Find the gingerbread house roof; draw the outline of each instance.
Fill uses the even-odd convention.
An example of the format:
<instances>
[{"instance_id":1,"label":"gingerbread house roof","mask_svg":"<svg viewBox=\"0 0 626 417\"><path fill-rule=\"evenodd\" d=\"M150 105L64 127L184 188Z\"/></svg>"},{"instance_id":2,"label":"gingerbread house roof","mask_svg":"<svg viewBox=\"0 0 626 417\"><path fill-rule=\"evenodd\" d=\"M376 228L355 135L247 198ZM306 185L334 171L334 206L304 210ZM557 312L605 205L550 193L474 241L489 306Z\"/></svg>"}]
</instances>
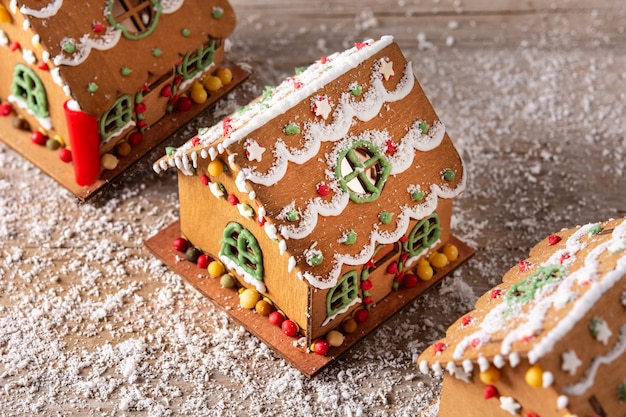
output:
<instances>
[{"instance_id":1,"label":"gingerbread house roof","mask_svg":"<svg viewBox=\"0 0 626 417\"><path fill-rule=\"evenodd\" d=\"M602 223L590 224L551 235L534 247L529 258L507 272L502 283L485 294L477 301L475 309L449 327L446 337L427 349L419 358L420 369L426 374L432 369L437 375L446 370L460 379L467 379L475 363L484 371L492 364L499 368L507 364L514 367L524 358L531 364L545 361L550 369L549 378L544 373L544 383L556 385L563 393L575 395L586 390L593 383L600 365L609 365L626 351L626 220L620 219Z\"/></svg>"},{"instance_id":2,"label":"gingerbread house roof","mask_svg":"<svg viewBox=\"0 0 626 417\"><path fill-rule=\"evenodd\" d=\"M67 94L72 96L86 112L98 115L109 109L120 95L125 92L133 93L147 88L160 77L170 72L183 56L209 43L209 37L217 39L226 38L235 28L235 15L227 0L151 0L140 2L131 2L127 0L70 1L54 0L12 0L11 5L14 12L20 11L27 18L27 25L35 34L34 45L39 44L44 48L43 61L52 63L56 82L65 88Z\"/></svg>"},{"instance_id":3,"label":"gingerbread house roof","mask_svg":"<svg viewBox=\"0 0 626 417\"><path fill-rule=\"evenodd\" d=\"M200 131L198 135L169 155L164 156L153 165L156 172L176 167L184 174L193 175L200 159L223 157L237 174L238 189L257 203L258 213L265 219L265 230L289 255L290 268L316 288L329 288L336 285L343 265L362 265L372 258L377 245L397 242L407 232L411 220L422 219L435 211L439 198L455 198L465 187L465 178L461 159L416 80L410 63L406 60L391 36L359 43L346 51L322 58L225 119L220 124ZM372 176L350 183L345 170L357 176L369 171ZM367 154L357 161L359 146Z\"/></svg>"}]
</instances>

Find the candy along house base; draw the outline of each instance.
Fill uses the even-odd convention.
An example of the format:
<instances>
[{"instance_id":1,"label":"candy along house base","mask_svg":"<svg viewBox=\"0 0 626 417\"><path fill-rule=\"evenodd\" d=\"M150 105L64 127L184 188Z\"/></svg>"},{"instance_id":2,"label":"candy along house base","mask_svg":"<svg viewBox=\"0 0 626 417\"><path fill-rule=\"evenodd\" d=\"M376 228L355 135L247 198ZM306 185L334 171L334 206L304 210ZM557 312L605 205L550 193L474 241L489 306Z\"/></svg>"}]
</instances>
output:
<instances>
[{"instance_id":1,"label":"candy along house base","mask_svg":"<svg viewBox=\"0 0 626 417\"><path fill-rule=\"evenodd\" d=\"M185 0L131 2L116 0L75 2L19 0L0 0L0 139L6 143L81 199L87 198L138 160L247 77L247 72L234 65L225 63L224 50L226 38L233 31L235 24L234 12L226 0L207 1Z\"/></svg>"},{"instance_id":2,"label":"candy along house base","mask_svg":"<svg viewBox=\"0 0 626 417\"><path fill-rule=\"evenodd\" d=\"M270 335L283 332L287 342L277 343L274 335L260 337L286 357L304 355L304 360L291 360L309 376L321 368L319 364L338 355L473 253L451 235L452 200L465 188L465 177L460 157L413 74L412 68L390 36L358 44L349 50L320 59L211 128L201 129L197 136L154 163L157 172L176 167L179 171L180 223L173 227L181 231L174 245L157 237L148 244L169 264L177 257L167 252L185 249L187 258L204 265L210 257L208 274L225 277L203 278L182 274L259 336L258 328L241 317L273 313L265 323ZM307 368L306 351L327 355L327 359L314 359L315 365ZM213 290L218 279L230 289L229 298ZM242 305L249 307L232 307L238 297L236 288L240 288ZM156 240L167 249L157 250ZM271 323L282 326L271 330Z\"/></svg>"},{"instance_id":3,"label":"candy along house base","mask_svg":"<svg viewBox=\"0 0 626 417\"><path fill-rule=\"evenodd\" d=\"M505 275L502 283L481 297L473 310L450 327L445 337L426 350L419 358L419 366L424 373L445 374L440 405L440 416L501 416L514 415L548 417L582 416L626 416L626 218L601 223L590 224L550 235L532 250L528 259L522 261Z\"/></svg>"}]
</instances>

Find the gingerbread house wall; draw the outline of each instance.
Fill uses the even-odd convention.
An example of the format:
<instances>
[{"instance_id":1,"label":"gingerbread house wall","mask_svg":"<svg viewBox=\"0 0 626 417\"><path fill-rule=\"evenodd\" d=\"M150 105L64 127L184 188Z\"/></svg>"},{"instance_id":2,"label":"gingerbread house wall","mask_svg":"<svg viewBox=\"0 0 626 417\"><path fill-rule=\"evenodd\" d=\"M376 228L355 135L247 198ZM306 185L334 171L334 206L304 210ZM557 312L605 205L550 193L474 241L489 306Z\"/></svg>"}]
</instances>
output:
<instances>
[{"instance_id":1,"label":"gingerbread house wall","mask_svg":"<svg viewBox=\"0 0 626 417\"><path fill-rule=\"evenodd\" d=\"M0 102L6 103L12 92L12 85L14 77L14 69L17 64L25 65L32 70L41 81L44 86L52 128L46 129L51 137L58 134L65 142L69 141L63 105L68 98L62 87L55 83L50 70L37 68L42 54L42 46L33 44L34 33L30 30L23 30L25 20L23 15L19 12L11 15L13 19L11 23L0 23L0 29L5 32L9 42L8 46L0 46ZM12 102L14 111L28 122L32 130L37 130L41 125L39 121L32 113ZM25 51L33 51L38 58L34 64L30 64L23 58ZM42 158L51 157L58 159L57 155L53 155L44 148L34 147L33 152L40 152ZM11 45L14 41L20 45L18 49L11 51ZM0 0L8 9L8 1Z\"/></svg>"},{"instance_id":2,"label":"gingerbread house wall","mask_svg":"<svg viewBox=\"0 0 626 417\"><path fill-rule=\"evenodd\" d=\"M324 324L328 317L326 300L330 289L322 290L314 289L312 293L311 306L311 335L312 339L320 337L341 324L342 320L349 316L357 309L363 307L362 303L357 304L333 318L328 323ZM388 271L388 266L398 262L402 252L396 252L394 256L389 256L384 262L378 263L376 268L369 270L368 278L374 284L369 293L373 301L372 308L376 309L376 304L390 294L396 275ZM441 229L440 238L434 245L423 252L420 257L426 256L432 251L438 249L448 241L451 235L450 228L453 200L449 199L439 199L439 204L435 212L439 215ZM341 271L340 277L352 270L357 271L359 278L366 265L351 266L345 264ZM416 259L409 265L405 265L399 270L406 273L414 269ZM419 221L419 220L412 220L407 235ZM362 290L359 295L363 299ZM375 255L374 259L381 259Z\"/></svg>"},{"instance_id":3,"label":"gingerbread house wall","mask_svg":"<svg viewBox=\"0 0 626 417\"><path fill-rule=\"evenodd\" d=\"M226 197L216 198L201 180L201 176L207 172L208 160L202 160L199 164L196 175L190 176L179 173L180 224L182 233L192 244L210 255L214 258L218 257L224 229L229 222L234 221L238 222L255 236L263 255L264 277L263 281L267 289L266 295L273 301L277 308L283 311L289 318L297 323L302 333L307 335L309 310L309 285L304 281L297 278L295 271L288 271L288 253L281 254L278 243L270 238L266 232L256 221L256 217L251 219L242 216L237 207L230 204ZM225 188L228 194L234 194L240 202L256 209L256 203L238 190L235 183L236 173L227 170L216 178ZM242 286L253 287L240 276L236 276Z\"/></svg>"}]
</instances>

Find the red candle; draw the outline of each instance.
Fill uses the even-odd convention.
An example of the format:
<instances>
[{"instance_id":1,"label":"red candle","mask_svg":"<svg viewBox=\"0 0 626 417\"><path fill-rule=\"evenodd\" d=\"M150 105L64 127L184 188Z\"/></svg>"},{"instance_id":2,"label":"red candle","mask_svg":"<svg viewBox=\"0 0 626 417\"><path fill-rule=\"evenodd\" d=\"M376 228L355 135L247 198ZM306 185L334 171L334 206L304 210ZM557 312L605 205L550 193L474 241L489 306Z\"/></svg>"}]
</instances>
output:
<instances>
[{"instance_id":1,"label":"red candle","mask_svg":"<svg viewBox=\"0 0 626 417\"><path fill-rule=\"evenodd\" d=\"M92 184L98 179L100 172L100 142L97 118L79 109L75 102L68 100L64 105L66 120L69 133L69 141L71 146L75 177L76 181L78 185L87 186Z\"/></svg>"}]
</instances>

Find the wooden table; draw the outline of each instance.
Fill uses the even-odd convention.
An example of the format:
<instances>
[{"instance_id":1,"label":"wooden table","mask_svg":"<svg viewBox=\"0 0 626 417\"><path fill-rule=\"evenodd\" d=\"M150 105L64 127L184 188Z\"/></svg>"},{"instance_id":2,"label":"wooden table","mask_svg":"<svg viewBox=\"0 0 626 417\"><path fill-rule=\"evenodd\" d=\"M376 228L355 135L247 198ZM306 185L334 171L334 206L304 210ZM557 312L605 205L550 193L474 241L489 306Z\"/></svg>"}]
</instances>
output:
<instances>
[{"instance_id":1,"label":"wooden table","mask_svg":"<svg viewBox=\"0 0 626 417\"><path fill-rule=\"evenodd\" d=\"M433 415L440 386L438 380L421 376L414 362L418 354L463 313L540 239L562 228L626 215L625 171L626 157L626 7L622 1L595 0L543 1L429 0L373 1L231 0L240 21L232 39L231 60L250 67L252 76L220 105L171 138L172 143L190 136L197 127L213 123L301 66L367 38L394 35L465 161L469 179L467 191L455 202L454 233L476 249L475 256L439 285L401 312L314 379L306 379L218 310L153 257L142 242L178 218L175 173L156 176L150 165L162 153L160 149L91 201L83 205L3 144L0 149L0 415L141 415L396 416Z\"/></svg>"}]
</instances>

